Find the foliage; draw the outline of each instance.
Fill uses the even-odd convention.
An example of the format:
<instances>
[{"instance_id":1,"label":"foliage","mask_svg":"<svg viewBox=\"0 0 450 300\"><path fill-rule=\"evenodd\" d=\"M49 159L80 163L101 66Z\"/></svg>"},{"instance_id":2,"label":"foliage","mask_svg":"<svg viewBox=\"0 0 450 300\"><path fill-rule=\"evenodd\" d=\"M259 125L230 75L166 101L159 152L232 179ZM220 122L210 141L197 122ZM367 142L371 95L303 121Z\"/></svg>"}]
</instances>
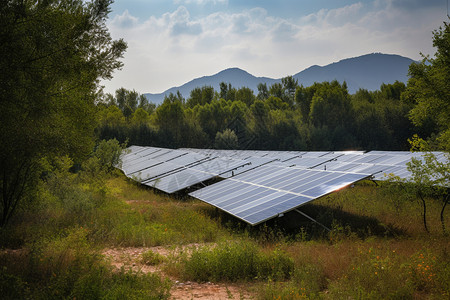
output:
<instances>
[{"instance_id":1,"label":"foliage","mask_svg":"<svg viewBox=\"0 0 450 300\"><path fill-rule=\"evenodd\" d=\"M316 83L309 87L300 86L292 77L287 77L269 87L263 84L259 86L258 96L254 96L253 91L245 87L237 89L226 83L221 83L219 92L208 86L194 89L186 102L180 93L166 95L164 102L155 109L146 111L148 115L138 107L124 124L125 115L115 115L121 109L113 109L114 105L99 107L101 125L98 130L99 138L104 139L116 138L121 142L128 140L130 144L169 147L215 147L216 137L222 135L226 129L234 131L238 139L238 147L265 150L339 150L354 148L386 150L407 150L406 140L414 131L423 132L412 124L408 117L409 112L414 105L401 96L405 89L405 84L398 82L380 85L380 90L371 92L362 89L352 96L348 94L346 84L335 81L330 82Z\"/></svg>"},{"instance_id":2,"label":"foliage","mask_svg":"<svg viewBox=\"0 0 450 300\"><path fill-rule=\"evenodd\" d=\"M2 39L0 46L0 91L0 125L2 129L0 135L0 167L2 171L0 175L0 227L5 226L23 198L31 195L39 169L39 162L42 157L68 155L78 162L89 153L94 141L95 115L95 104L99 80L111 78L112 72L122 66L120 60L126 48L126 44L122 40L112 41L106 26L106 19L111 1L102 0L87 2L79 0L73 1L19 1L11 0L2 4L0 11L0 35Z\"/></svg>"},{"instance_id":3,"label":"foliage","mask_svg":"<svg viewBox=\"0 0 450 300\"><path fill-rule=\"evenodd\" d=\"M18 296L31 296L37 299L62 298L95 299L125 298L132 299L168 299L171 284L167 280L163 280L156 275L150 274L137 274L123 269L119 271L113 271L112 267L107 264L87 240L88 228L76 227L68 230L60 235L48 240L43 240L29 246L21 257L21 264L17 265L13 257L0 257L3 268L0 272L0 277L5 278L0 283L0 288L3 292L4 299L14 299Z\"/></svg>"},{"instance_id":4,"label":"foliage","mask_svg":"<svg viewBox=\"0 0 450 300\"><path fill-rule=\"evenodd\" d=\"M217 132L215 140L215 148L218 149L238 149L238 139L234 131L227 128L222 132Z\"/></svg>"},{"instance_id":5,"label":"foliage","mask_svg":"<svg viewBox=\"0 0 450 300\"><path fill-rule=\"evenodd\" d=\"M147 265L156 265L160 264L166 260L165 257L157 253L152 251L153 250L148 250L142 254L142 262Z\"/></svg>"},{"instance_id":6,"label":"foliage","mask_svg":"<svg viewBox=\"0 0 450 300\"><path fill-rule=\"evenodd\" d=\"M266 253L260 251L255 243L242 241L221 243L216 246L210 247L193 248L189 256L184 255L180 255L179 260L179 268L181 268L181 275L189 280L202 281L215 281L219 280L234 281L260 279L265 279L269 278L277 280L281 280L289 278L294 267L292 259L279 249Z\"/></svg>"},{"instance_id":7,"label":"foliage","mask_svg":"<svg viewBox=\"0 0 450 300\"><path fill-rule=\"evenodd\" d=\"M443 203L442 209L440 214L442 230L445 234L446 229L445 227L444 212L449 200L450 176L450 157L448 153L443 156L440 160L431 152L423 155L423 158L412 158L410 162L407 163L408 169L411 173L412 178L408 184L409 190L411 190L419 196L422 202L423 210L423 219L424 227L427 232L429 231L427 226L426 217L426 204L425 197L430 196L434 198L441 199Z\"/></svg>"},{"instance_id":8,"label":"foliage","mask_svg":"<svg viewBox=\"0 0 450 300\"><path fill-rule=\"evenodd\" d=\"M318 200L316 205L309 214L333 228L332 239L307 227L299 232L298 227L280 234L268 227L255 228L259 235L255 237L259 244L251 239L248 229L222 228L219 216L208 205L192 200L182 200L158 194L129 182L123 177L108 176L104 192L94 189L95 181L68 170L72 163L68 157L62 157L52 163L47 179L40 186L41 205L29 212L21 211L14 232L8 231L10 238L6 239L1 230L1 248L10 248L13 244L20 250L0 250L0 291L12 298L89 298L91 294L96 298L169 298L170 283L154 274L145 274L125 269L113 271L98 250L104 247L151 246L160 245L173 250L173 254L163 258L150 248L136 263L161 264L161 269L179 280L226 282L243 281L257 284L256 299L341 298L410 298L419 294L426 298L449 298L450 261L448 255L448 237L433 228L439 224L438 214L440 206L433 202L429 203L431 235L421 235L421 225L415 218L416 207L400 198L402 205L395 210L395 198L404 197L404 192L387 189L388 185L377 186L365 183ZM23 240L21 244L15 243L19 239Z\"/></svg>"},{"instance_id":9,"label":"foliage","mask_svg":"<svg viewBox=\"0 0 450 300\"><path fill-rule=\"evenodd\" d=\"M450 86L450 24L444 21L444 26L433 32L433 46L437 49L433 59L426 55L421 62L411 64L409 71L410 78L404 96L407 100L416 104L410 113L410 117L413 123L419 126L428 126L430 132L435 134L439 145L439 149L450 151Z\"/></svg>"}]
</instances>

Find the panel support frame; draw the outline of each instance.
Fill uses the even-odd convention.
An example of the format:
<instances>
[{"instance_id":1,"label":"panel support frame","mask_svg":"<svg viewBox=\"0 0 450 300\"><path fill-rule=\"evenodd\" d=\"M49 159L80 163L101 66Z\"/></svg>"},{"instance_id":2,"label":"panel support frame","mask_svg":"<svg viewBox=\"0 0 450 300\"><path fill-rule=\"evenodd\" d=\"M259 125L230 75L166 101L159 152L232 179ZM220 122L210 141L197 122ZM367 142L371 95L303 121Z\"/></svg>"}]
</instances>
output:
<instances>
[{"instance_id":1,"label":"panel support frame","mask_svg":"<svg viewBox=\"0 0 450 300\"><path fill-rule=\"evenodd\" d=\"M294 211L295 211L303 216L307 218L313 222L319 225L323 228L329 232L332 230L330 229L324 225L308 215L298 209L294 209Z\"/></svg>"}]
</instances>

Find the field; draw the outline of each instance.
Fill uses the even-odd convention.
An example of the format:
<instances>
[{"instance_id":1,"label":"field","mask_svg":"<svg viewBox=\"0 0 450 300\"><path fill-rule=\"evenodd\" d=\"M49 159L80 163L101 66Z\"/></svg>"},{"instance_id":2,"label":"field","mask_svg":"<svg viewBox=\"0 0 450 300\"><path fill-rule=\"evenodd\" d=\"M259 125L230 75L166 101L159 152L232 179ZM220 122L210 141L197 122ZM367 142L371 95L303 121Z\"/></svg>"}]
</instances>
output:
<instances>
[{"instance_id":1,"label":"field","mask_svg":"<svg viewBox=\"0 0 450 300\"><path fill-rule=\"evenodd\" d=\"M377 185L372 182L365 182L322 198L301 209L330 228L329 233L295 212L253 228L204 203L183 195L169 196L133 183L118 173L99 179L81 179L64 172L42 185L32 208L20 210L10 226L0 231L0 293L4 299L124 299L297 299L301 298L322 299L448 299L450 295L450 238L443 233L439 216L442 205L439 199L427 199L427 220L430 233L426 233L423 226L421 202L388 184ZM448 217L445 226L450 227Z\"/></svg>"}]
</instances>

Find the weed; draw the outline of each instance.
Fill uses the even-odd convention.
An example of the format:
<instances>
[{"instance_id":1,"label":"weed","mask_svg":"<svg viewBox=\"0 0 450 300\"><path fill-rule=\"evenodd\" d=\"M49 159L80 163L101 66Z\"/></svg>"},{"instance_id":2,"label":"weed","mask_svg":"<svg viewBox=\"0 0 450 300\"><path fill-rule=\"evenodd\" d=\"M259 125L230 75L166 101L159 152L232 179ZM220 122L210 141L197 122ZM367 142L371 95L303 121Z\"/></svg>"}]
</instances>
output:
<instances>
[{"instance_id":1,"label":"weed","mask_svg":"<svg viewBox=\"0 0 450 300\"><path fill-rule=\"evenodd\" d=\"M214 247L204 247L192 249L191 256L184 255L181 260L175 262L181 269L180 273L188 280L203 281L215 281L219 280L232 281L272 278L276 280L281 280L289 278L294 267L293 260L285 253L279 249L266 253L260 250L255 243L247 241L233 241L235 242L221 243Z\"/></svg>"},{"instance_id":2,"label":"weed","mask_svg":"<svg viewBox=\"0 0 450 300\"><path fill-rule=\"evenodd\" d=\"M142 253L142 262L147 265L157 265L162 263L166 261L166 258L163 256L157 253L150 250L146 251L147 252Z\"/></svg>"}]
</instances>

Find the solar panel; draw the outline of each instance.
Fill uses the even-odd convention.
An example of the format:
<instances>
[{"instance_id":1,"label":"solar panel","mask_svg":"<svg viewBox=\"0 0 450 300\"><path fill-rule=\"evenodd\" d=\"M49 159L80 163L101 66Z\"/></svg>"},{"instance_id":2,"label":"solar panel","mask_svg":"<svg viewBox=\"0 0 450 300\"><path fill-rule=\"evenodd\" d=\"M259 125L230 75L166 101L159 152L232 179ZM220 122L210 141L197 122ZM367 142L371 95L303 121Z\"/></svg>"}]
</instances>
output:
<instances>
[{"instance_id":1,"label":"solar panel","mask_svg":"<svg viewBox=\"0 0 450 300\"><path fill-rule=\"evenodd\" d=\"M215 175L195 170L189 169L183 169L175 173L169 174L166 176L160 177L156 179L152 179L148 181L142 182L145 185L153 187L163 191L170 194L184 189L215 177Z\"/></svg>"},{"instance_id":2,"label":"solar panel","mask_svg":"<svg viewBox=\"0 0 450 300\"><path fill-rule=\"evenodd\" d=\"M143 183L170 193L184 189L217 176L230 179L214 185L210 193L197 191L205 196L207 202L213 197L217 197L217 203L210 202L252 224L273 216L274 212L282 213L287 209L291 209L360 179L372 175L375 180L386 180L391 173L407 180L412 176L405 164L413 157L424 161L423 153L414 153L403 151L373 151L366 153L359 151L341 151L337 152L319 151L310 152L288 151L232 150L198 149L171 149L151 147L130 146L122 156L122 169L127 176ZM448 161L443 152L433 152L440 162Z\"/></svg>"},{"instance_id":3,"label":"solar panel","mask_svg":"<svg viewBox=\"0 0 450 300\"><path fill-rule=\"evenodd\" d=\"M131 150L130 153L128 153L122 156L122 158L121 158L123 163L131 163L135 160L141 158L145 156L161 150L160 148L144 147L139 147L142 148L136 151ZM126 148L129 149L131 148Z\"/></svg>"},{"instance_id":4,"label":"solar panel","mask_svg":"<svg viewBox=\"0 0 450 300\"><path fill-rule=\"evenodd\" d=\"M168 193L173 193L187 188L194 185L232 171L248 164L250 162L225 158L213 158L211 159L205 160L198 163L187 166L180 169L176 169L173 173L165 174L142 181L143 184L157 188Z\"/></svg>"},{"instance_id":5,"label":"solar panel","mask_svg":"<svg viewBox=\"0 0 450 300\"><path fill-rule=\"evenodd\" d=\"M250 224L255 225L294 209L306 203L370 176L370 174L360 174L336 172L317 170L309 170L279 167L270 165L265 165L193 192L190 195L225 211Z\"/></svg>"},{"instance_id":6,"label":"solar panel","mask_svg":"<svg viewBox=\"0 0 450 300\"><path fill-rule=\"evenodd\" d=\"M157 178L173 172L181 171L182 169L209 159L211 159L206 156L194 153L189 153L170 160L167 162L163 162L158 164L142 170L134 175L139 181L147 181L153 178Z\"/></svg>"},{"instance_id":7,"label":"solar panel","mask_svg":"<svg viewBox=\"0 0 450 300\"><path fill-rule=\"evenodd\" d=\"M122 165L122 170L124 171L125 175L129 176L150 167L155 166L162 163L162 161L160 161L153 159L143 157L137 160L135 160L131 163Z\"/></svg>"},{"instance_id":8,"label":"solar panel","mask_svg":"<svg viewBox=\"0 0 450 300\"><path fill-rule=\"evenodd\" d=\"M263 165L277 161L277 159L276 158L266 157L259 157L251 156L244 159L244 161L249 163L249 164L239 168L229 173L223 175L223 177L228 178L245 172Z\"/></svg>"}]
</instances>

